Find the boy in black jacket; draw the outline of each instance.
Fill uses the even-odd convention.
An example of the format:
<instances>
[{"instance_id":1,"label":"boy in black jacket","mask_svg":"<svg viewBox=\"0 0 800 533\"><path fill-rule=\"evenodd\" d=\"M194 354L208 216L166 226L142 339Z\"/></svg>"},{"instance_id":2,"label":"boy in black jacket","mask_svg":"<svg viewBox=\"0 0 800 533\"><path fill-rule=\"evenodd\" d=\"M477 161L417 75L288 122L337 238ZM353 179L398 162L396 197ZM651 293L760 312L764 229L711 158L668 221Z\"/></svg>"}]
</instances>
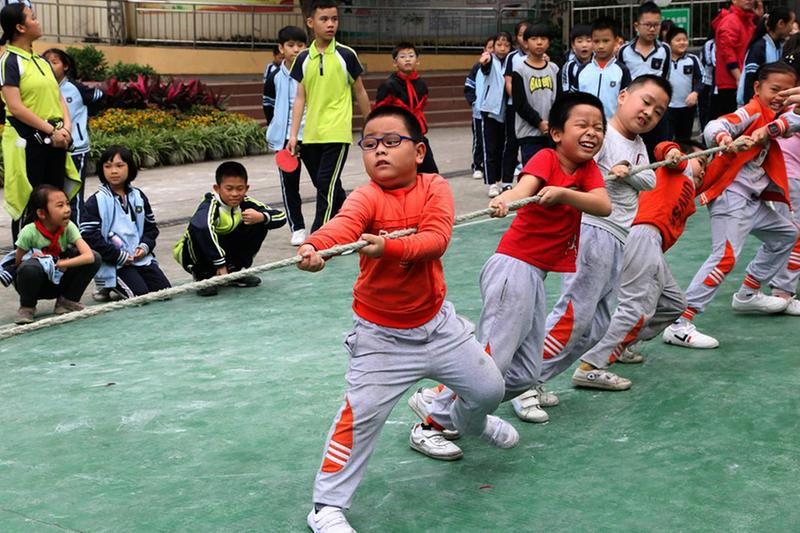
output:
<instances>
[{"instance_id":1,"label":"boy in black jacket","mask_svg":"<svg viewBox=\"0 0 800 533\"><path fill-rule=\"evenodd\" d=\"M376 101L373 109L380 106L389 105L406 108L412 112L420 124L423 133L423 141L426 146L426 152L424 160L418 167L418 173L438 173L438 168L434 160L428 139L424 136L427 132L427 122L424 115L424 109L428 100L428 89L426 84L419 76L417 71L418 61L418 54L413 44L406 42L401 42L392 51L393 65L397 70L378 87Z\"/></svg>"},{"instance_id":2,"label":"boy in black jacket","mask_svg":"<svg viewBox=\"0 0 800 533\"><path fill-rule=\"evenodd\" d=\"M196 281L223 275L250 267L269 230L281 227L286 223L286 215L282 212L245 195L249 188L246 168L238 162L229 161L221 164L216 171L216 183L213 187L214 192L207 193L191 219L188 228L173 250L174 257ZM261 283L260 277L250 275L233 281L232 285L242 287L254 287ZM197 291L200 296L212 296L217 294L217 287L211 287Z\"/></svg>"}]
</instances>

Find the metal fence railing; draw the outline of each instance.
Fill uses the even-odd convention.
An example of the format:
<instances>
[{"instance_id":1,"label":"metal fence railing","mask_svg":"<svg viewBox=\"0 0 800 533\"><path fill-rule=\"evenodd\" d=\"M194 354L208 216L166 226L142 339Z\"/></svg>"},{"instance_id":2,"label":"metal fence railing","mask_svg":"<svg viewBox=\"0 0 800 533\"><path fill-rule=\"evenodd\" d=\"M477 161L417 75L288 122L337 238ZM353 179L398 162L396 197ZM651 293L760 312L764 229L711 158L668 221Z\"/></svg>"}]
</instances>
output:
<instances>
[{"instance_id":1,"label":"metal fence railing","mask_svg":"<svg viewBox=\"0 0 800 533\"><path fill-rule=\"evenodd\" d=\"M234 4L208 0L36 0L35 5L46 36L64 42L128 43L260 49L271 47L275 42L277 31L285 25L306 26L298 0L266 4ZM558 0L554 3L529 0L513 6L487 7L431 7L414 5L413 9L406 8L402 2L386 2L383 6L343 4L340 8L339 39L363 50L384 50L392 48L399 40L408 40L423 49L435 52L451 50L475 51L481 48L486 38L499 30L511 30L519 20L549 20L561 29L563 43L568 43L569 29L579 23L588 23L602 15L617 20L626 38L632 36L637 0L619 0L611 5L605 0ZM690 37L694 46L702 43L718 10L728 4L726 0L679 0L669 5L669 9L688 8Z\"/></svg>"}]
</instances>

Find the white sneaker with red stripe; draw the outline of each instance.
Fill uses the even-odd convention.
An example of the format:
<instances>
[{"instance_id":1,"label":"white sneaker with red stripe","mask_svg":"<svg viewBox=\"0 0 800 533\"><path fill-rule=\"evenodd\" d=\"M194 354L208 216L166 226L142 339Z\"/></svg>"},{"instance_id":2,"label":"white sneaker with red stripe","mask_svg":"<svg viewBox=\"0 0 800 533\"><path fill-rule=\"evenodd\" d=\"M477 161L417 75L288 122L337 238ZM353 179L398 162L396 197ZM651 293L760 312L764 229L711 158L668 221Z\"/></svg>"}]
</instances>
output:
<instances>
[{"instance_id":1,"label":"white sneaker with red stripe","mask_svg":"<svg viewBox=\"0 0 800 533\"><path fill-rule=\"evenodd\" d=\"M459 447L445 438L442 432L431 427L426 427L422 423L418 423L413 426L409 440L409 444L411 448L429 457L440 460L451 461L459 459L463 457L463 452Z\"/></svg>"},{"instance_id":2,"label":"white sneaker with red stripe","mask_svg":"<svg viewBox=\"0 0 800 533\"><path fill-rule=\"evenodd\" d=\"M732 307L734 311L741 312L753 313L772 314L784 312L789 304L789 300L784 298L768 295L757 290L750 298L741 296L737 293L734 294L732 300Z\"/></svg>"},{"instance_id":3,"label":"white sneaker with red stripe","mask_svg":"<svg viewBox=\"0 0 800 533\"><path fill-rule=\"evenodd\" d=\"M692 322L682 319L666 328L662 336L662 341L668 344L696 349L712 349L719 347L719 342L714 338L698 331L695 325Z\"/></svg>"},{"instance_id":4,"label":"white sneaker with red stripe","mask_svg":"<svg viewBox=\"0 0 800 533\"><path fill-rule=\"evenodd\" d=\"M331 506L326 506L321 508L317 513L313 507L307 518L307 523L310 529L315 533L356 533L356 531L351 527L340 508Z\"/></svg>"}]
</instances>

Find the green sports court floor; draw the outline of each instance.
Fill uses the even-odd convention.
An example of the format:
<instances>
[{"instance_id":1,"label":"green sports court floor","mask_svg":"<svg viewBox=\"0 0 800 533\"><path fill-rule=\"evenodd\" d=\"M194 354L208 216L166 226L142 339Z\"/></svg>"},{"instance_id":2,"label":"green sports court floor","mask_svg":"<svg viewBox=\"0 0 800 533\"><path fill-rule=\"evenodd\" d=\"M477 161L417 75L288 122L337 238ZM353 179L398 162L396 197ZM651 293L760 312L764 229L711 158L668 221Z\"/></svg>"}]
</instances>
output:
<instances>
[{"instance_id":1,"label":"green sports court floor","mask_svg":"<svg viewBox=\"0 0 800 533\"><path fill-rule=\"evenodd\" d=\"M270 273L259 290L225 289L217 298L201 299L193 294L33 333L0 343L0 532L35 531L192 531L305 531L313 478L320 461L324 438L343 395L346 358L341 342L351 323L350 291L357 272L356 256L334 259L320 275L287 270ZM392 414L348 517L359 532L612 531L797 531L800 526L798 431L800 367L797 317L734 316L728 304L747 261L742 261L698 325L721 340L722 348L702 353L649 342L645 365L619 367L619 372L635 381L629 392L606 393L572 389L568 372L549 385L562 399L545 426L517 422L507 404L498 411L520 430L521 444L513 450L495 450L476 439L461 439L466 458L454 463L435 462L409 449L407 439L414 417L403 400ZM445 262L450 297L459 312L476 321L479 311L478 272L509 222L493 221L457 228ZM669 259L684 288L708 252L707 215L701 208ZM552 275L547 284L551 302L558 293L558 277ZM756 244L751 242L744 255L751 258Z\"/></svg>"}]
</instances>

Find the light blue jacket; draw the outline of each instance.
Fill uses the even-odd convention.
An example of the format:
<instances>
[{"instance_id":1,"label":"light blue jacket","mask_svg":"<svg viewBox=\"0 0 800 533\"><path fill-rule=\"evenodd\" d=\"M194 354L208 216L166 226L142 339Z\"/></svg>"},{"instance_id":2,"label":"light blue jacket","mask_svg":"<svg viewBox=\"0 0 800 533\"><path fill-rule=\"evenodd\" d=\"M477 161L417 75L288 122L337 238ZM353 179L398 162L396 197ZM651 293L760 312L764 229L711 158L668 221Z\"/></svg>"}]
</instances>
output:
<instances>
[{"instance_id":1,"label":"light blue jacket","mask_svg":"<svg viewBox=\"0 0 800 533\"><path fill-rule=\"evenodd\" d=\"M508 61L508 56L502 61L492 54L492 59L489 65L488 72L484 70L485 79L482 94L483 99L480 108L482 112L488 113L491 118L499 122L504 122L505 118L506 96L504 74L506 70L506 61Z\"/></svg>"},{"instance_id":2,"label":"light blue jacket","mask_svg":"<svg viewBox=\"0 0 800 533\"><path fill-rule=\"evenodd\" d=\"M610 119L616 111L618 95L631 81L631 75L627 68L612 57L602 69L593 56L591 61L579 67L570 82L571 92L586 92L597 96L603 104L606 119Z\"/></svg>"},{"instance_id":3,"label":"light blue jacket","mask_svg":"<svg viewBox=\"0 0 800 533\"><path fill-rule=\"evenodd\" d=\"M264 90L263 105L265 109L272 106L273 110L266 133L266 138L270 148L275 151L283 149L285 142L289 137L291 129L292 110L299 82L292 78L288 69L282 62L280 68L273 71L266 80ZM305 111L298 135L298 140L302 142L302 137L305 120Z\"/></svg>"}]
</instances>

